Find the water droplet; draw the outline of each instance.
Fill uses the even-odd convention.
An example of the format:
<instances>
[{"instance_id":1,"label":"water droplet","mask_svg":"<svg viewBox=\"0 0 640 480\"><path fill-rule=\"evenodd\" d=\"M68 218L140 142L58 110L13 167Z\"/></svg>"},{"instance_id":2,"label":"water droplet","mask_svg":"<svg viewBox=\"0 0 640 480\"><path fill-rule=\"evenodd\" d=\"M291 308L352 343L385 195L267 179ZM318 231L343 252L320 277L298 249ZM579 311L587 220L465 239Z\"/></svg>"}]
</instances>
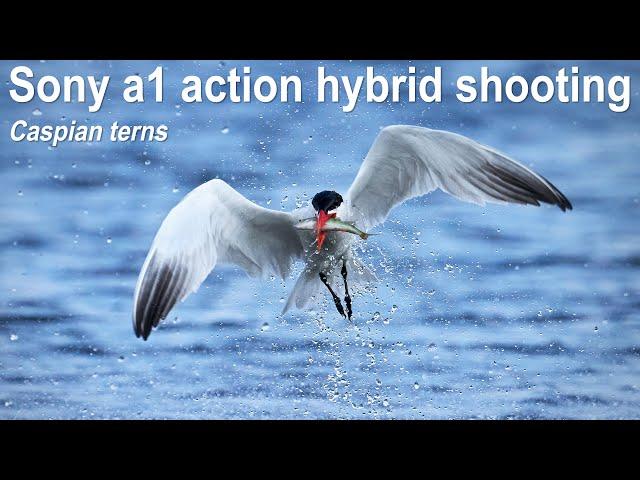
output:
<instances>
[{"instance_id":1,"label":"water droplet","mask_svg":"<svg viewBox=\"0 0 640 480\"><path fill-rule=\"evenodd\" d=\"M32 113L33 116L41 116L42 114L41 110L37 108L33 110Z\"/></svg>"},{"instance_id":2,"label":"water droplet","mask_svg":"<svg viewBox=\"0 0 640 480\"><path fill-rule=\"evenodd\" d=\"M599 331L598 330L598 326L595 326L594 329L595 332Z\"/></svg>"},{"instance_id":3,"label":"water droplet","mask_svg":"<svg viewBox=\"0 0 640 480\"><path fill-rule=\"evenodd\" d=\"M23 196L23 192L22 190L18 190L17 194L19 195L17 196Z\"/></svg>"},{"instance_id":4,"label":"water droplet","mask_svg":"<svg viewBox=\"0 0 640 480\"><path fill-rule=\"evenodd\" d=\"M111 237L107 237L106 242L108 243L106 244L111 244L112 242L112 241Z\"/></svg>"},{"instance_id":5,"label":"water droplet","mask_svg":"<svg viewBox=\"0 0 640 480\"><path fill-rule=\"evenodd\" d=\"M20 337L16 334L11 334L10 336L10 340L13 341L17 341L19 338Z\"/></svg>"},{"instance_id":6,"label":"water droplet","mask_svg":"<svg viewBox=\"0 0 640 480\"><path fill-rule=\"evenodd\" d=\"M172 190L172 193L178 193L180 191L178 187L174 186Z\"/></svg>"},{"instance_id":7,"label":"water droplet","mask_svg":"<svg viewBox=\"0 0 640 480\"><path fill-rule=\"evenodd\" d=\"M387 399L384 399L382 403L382 404L384 407L388 407L389 405L389 403Z\"/></svg>"},{"instance_id":8,"label":"water droplet","mask_svg":"<svg viewBox=\"0 0 640 480\"><path fill-rule=\"evenodd\" d=\"M427 349L429 352L433 352L437 350L437 345L434 343L430 343L427 348Z\"/></svg>"},{"instance_id":9,"label":"water droplet","mask_svg":"<svg viewBox=\"0 0 640 480\"><path fill-rule=\"evenodd\" d=\"M398 306L394 304L391 308L390 313L392 313L392 314L396 312L398 308Z\"/></svg>"},{"instance_id":10,"label":"water droplet","mask_svg":"<svg viewBox=\"0 0 640 480\"><path fill-rule=\"evenodd\" d=\"M390 323L390 319L389 318L385 318L383 321L384 326L385 325L388 325Z\"/></svg>"},{"instance_id":11,"label":"water droplet","mask_svg":"<svg viewBox=\"0 0 640 480\"><path fill-rule=\"evenodd\" d=\"M373 321L377 321L380 317L381 316L380 312L378 312L376 311L373 315L372 319Z\"/></svg>"},{"instance_id":12,"label":"water droplet","mask_svg":"<svg viewBox=\"0 0 640 480\"><path fill-rule=\"evenodd\" d=\"M414 389L417 390L421 387L420 386L418 382L415 382L414 385Z\"/></svg>"},{"instance_id":13,"label":"water droplet","mask_svg":"<svg viewBox=\"0 0 640 480\"><path fill-rule=\"evenodd\" d=\"M148 160L145 160L144 164L147 166L151 164L151 161L147 159Z\"/></svg>"},{"instance_id":14,"label":"water droplet","mask_svg":"<svg viewBox=\"0 0 640 480\"><path fill-rule=\"evenodd\" d=\"M222 134L228 134L230 130L229 127L226 126L222 128L221 131Z\"/></svg>"},{"instance_id":15,"label":"water droplet","mask_svg":"<svg viewBox=\"0 0 640 480\"><path fill-rule=\"evenodd\" d=\"M119 355L118 362L120 363L124 362L125 358L125 357L121 355L120 357Z\"/></svg>"},{"instance_id":16,"label":"water droplet","mask_svg":"<svg viewBox=\"0 0 640 480\"><path fill-rule=\"evenodd\" d=\"M270 329L270 326L268 322L264 322L261 327L261 330L262 332L267 331Z\"/></svg>"}]
</instances>

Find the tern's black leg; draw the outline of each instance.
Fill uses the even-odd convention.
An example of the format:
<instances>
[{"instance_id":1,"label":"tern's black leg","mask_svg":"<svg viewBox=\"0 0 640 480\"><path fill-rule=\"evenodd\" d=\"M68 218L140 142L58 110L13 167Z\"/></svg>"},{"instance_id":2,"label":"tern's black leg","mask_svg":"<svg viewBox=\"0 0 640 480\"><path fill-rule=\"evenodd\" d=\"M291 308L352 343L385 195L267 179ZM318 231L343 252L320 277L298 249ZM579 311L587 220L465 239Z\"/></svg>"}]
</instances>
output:
<instances>
[{"instance_id":1,"label":"tern's black leg","mask_svg":"<svg viewBox=\"0 0 640 480\"><path fill-rule=\"evenodd\" d=\"M319 274L321 280L325 285L331 294L333 298L336 307L339 313L344 317L346 317L345 314L344 310L339 297L338 297L330 286L328 282L326 274L325 274L321 272Z\"/></svg>"},{"instance_id":2,"label":"tern's black leg","mask_svg":"<svg viewBox=\"0 0 640 480\"><path fill-rule=\"evenodd\" d=\"M347 281L347 273L346 262L344 259L341 271L342 276L344 281L345 293L345 303L346 303L348 319L351 320L352 312L351 298L349 293Z\"/></svg>"}]
</instances>

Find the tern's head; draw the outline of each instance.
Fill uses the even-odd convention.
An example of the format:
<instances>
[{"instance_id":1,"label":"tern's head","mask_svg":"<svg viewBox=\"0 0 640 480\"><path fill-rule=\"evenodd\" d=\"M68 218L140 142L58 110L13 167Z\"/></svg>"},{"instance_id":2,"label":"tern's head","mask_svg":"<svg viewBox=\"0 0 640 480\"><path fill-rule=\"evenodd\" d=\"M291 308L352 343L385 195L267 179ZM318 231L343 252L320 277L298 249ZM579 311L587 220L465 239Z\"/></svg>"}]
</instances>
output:
<instances>
[{"instance_id":1,"label":"tern's head","mask_svg":"<svg viewBox=\"0 0 640 480\"><path fill-rule=\"evenodd\" d=\"M314 196L312 200L312 204L314 208L317 213L322 210L326 213L339 207L343 201L342 196L338 193L334 191L321 191Z\"/></svg>"}]
</instances>

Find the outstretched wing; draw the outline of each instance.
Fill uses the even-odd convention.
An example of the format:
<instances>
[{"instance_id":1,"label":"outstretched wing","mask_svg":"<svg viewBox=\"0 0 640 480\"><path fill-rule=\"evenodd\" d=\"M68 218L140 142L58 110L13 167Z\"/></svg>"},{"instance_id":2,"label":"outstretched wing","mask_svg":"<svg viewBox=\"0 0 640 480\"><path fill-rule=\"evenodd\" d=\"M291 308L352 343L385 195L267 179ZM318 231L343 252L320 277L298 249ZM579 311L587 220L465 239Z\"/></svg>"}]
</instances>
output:
<instances>
[{"instance_id":1,"label":"outstretched wing","mask_svg":"<svg viewBox=\"0 0 640 480\"><path fill-rule=\"evenodd\" d=\"M158 231L139 275L134 297L133 323L136 336L141 336L146 340L152 330L169 312L178 301L183 301L190 293L195 292L217 263L228 263L240 266L253 276L262 276L270 273L285 277L289 272L292 262L303 254L303 247L290 214L262 208L245 198L222 180L214 179L197 187L169 212Z\"/></svg>"},{"instance_id":2,"label":"outstretched wing","mask_svg":"<svg viewBox=\"0 0 640 480\"><path fill-rule=\"evenodd\" d=\"M375 140L346 196L346 201L351 217L362 223L366 231L383 222L392 208L408 199L429 193L438 188L462 200L483 205L487 202L529 204L539 206L541 202L556 205L564 211L572 208L571 203L551 182L522 165L500 153L458 134L413 126L396 125L384 128Z\"/></svg>"}]
</instances>

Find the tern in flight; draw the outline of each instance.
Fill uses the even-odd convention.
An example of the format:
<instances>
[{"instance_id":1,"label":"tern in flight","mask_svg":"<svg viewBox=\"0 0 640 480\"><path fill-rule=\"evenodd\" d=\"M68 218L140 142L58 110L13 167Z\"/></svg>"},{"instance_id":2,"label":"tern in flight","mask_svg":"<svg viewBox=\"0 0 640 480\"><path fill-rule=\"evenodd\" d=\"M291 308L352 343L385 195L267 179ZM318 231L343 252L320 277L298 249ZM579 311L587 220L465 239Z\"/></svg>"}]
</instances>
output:
<instances>
[{"instance_id":1,"label":"tern in flight","mask_svg":"<svg viewBox=\"0 0 640 480\"><path fill-rule=\"evenodd\" d=\"M270 210L253 203L220 179L213 179L192 190L171 210L160 226L140 272L135 290L133 308L133 325L136 336L146 339L177 303L196 291L218 262L240 266L251 276L277 275L285 279L296 261L304 261L305 265L283 309L283 314L293 307L303 309L320 300L324 288L328 289L339 313L351 319L352 307L348 285L367 284L376 280L374 273L357 258L352 248L358 234L365 239L370 229L384 222L391 209L411 198L427 194L439 188L458 199L482 205L486 203L510 203L539 206L540 202L556 205L563 211L573 208L568 199L548 180L497 151L458 134L415 126L393 125L381 130L365 158L355 179L344 198L336 192L324 191L315 195L310 205L288 212ZM338 293L345 295L346 314Z\"/></svg>"}]
</instances>

